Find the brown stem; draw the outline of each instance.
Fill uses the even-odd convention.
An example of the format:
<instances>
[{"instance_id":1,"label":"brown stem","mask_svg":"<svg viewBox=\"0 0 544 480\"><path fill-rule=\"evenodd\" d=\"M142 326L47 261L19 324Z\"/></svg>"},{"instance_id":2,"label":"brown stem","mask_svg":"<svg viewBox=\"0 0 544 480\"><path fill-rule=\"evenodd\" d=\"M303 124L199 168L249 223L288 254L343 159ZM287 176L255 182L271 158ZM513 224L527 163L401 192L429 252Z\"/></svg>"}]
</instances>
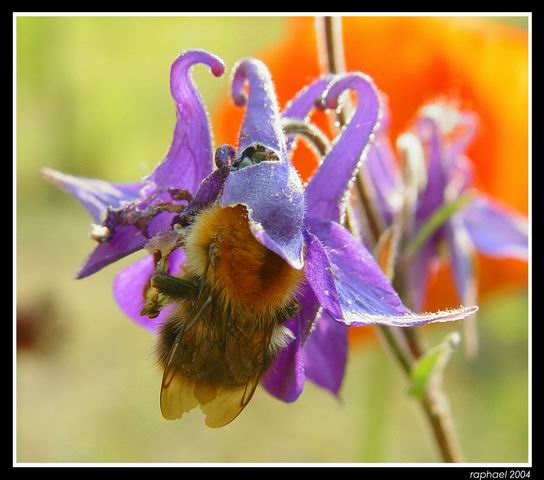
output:
<instances>
[{"instance_id":1,"label":"brown stem","mask_svg":"<svg viewBox=\"0 0 544 480\"><path fill-rule=\"evenodd\" d=\"M447 400L444 394L440 389L438 384L431 384L421 402L422 408L431 426L435 440L444 462L461 462L460 450ZM344 59L341 41L341 18L322 17L317 19L318 46L320 51L322 69L331 73L342 73L344 66ZM409 355L391 328L381 326L379 330L406 376L410 376L414 362L421 356L423 350L413 329L401 329L400 336L410 351ZM363 181L356 181L357 188L364 212L369 220L369 225L375 240L379 239L383 227L374 215L371 199L368 194ZM342 128L346 123L345 110L340 108L337 112L337 121Z\"/></svg>"},{"instance_id":2,"label":"brown stem","mask_svg":"<svg viewBox=\"0 0 544 480\"><path fill-rule=\"evenodd\" d=\"M331 147L328 139L323 132L313 125L303 121L288 119L282 123L283 132L287 135L299 135L304 137L317 152L320 158L324 157L329 151Z\"/></svg>"}]
</instances>

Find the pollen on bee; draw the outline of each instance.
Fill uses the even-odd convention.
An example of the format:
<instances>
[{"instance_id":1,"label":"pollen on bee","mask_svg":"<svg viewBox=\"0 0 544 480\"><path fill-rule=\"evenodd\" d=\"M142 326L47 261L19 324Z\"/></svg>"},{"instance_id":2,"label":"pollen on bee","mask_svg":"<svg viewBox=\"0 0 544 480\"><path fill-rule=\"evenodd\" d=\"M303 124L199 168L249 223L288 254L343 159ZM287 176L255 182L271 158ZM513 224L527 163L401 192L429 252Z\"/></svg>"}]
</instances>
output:
<instances>
[{"instance_id":1,"label":"pollen on bee","mask_svg":"<svg viewBox=\"0 0 544 480\"><path fill-rule=\"evenodd\" d=\"M293 268L279 256L259 243L250 231L247 210L243 205L223 208L216 204L203 211L193 223L185 240L186 266L189 272L201 278L205 275L206 279L228 304L251 308L257 311L268 311L286 307L292 300L303 277L302 271Z\"/></svg>"}]
</instances>

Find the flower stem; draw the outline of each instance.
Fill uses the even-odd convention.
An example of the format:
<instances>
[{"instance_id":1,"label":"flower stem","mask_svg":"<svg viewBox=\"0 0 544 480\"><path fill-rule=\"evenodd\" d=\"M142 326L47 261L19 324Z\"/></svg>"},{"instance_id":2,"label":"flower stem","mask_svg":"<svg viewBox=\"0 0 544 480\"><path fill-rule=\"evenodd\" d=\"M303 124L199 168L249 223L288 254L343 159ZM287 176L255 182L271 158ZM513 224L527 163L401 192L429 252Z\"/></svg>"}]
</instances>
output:
<instances>
[{"instance_id":1,"label":"flower stem","mask_svg":"<svg viewBox=\"0 0 544 480\"><path fill-rule=\"evenodd\" d=\"M287 135L299 135L304 137L310 144L311 148L315 149L320 158L324 157L329 151L331 147L330 143L324 133L315 126L306 122L292 119L287 119L282 123L283 132Z\"/></svg>"},{"instance_id":2,"label":"flower stem","mask_svg":"<svg viewBox=\"0 0 544 480\"><path fill-rule=\"evenodd\" d=\"M435 440L444 462L461 462L460 450L447 400L439 385L431 385L421 401L422 408L431 426ZM316 27L318 38L318 45L321 67L324 72L339 73L344 72L344 58L341 33L341 19L337 17L317 17L316 22ZM422 355L423 351L420 345L419 340L414 330L400 328L398 334L389 327L379 326L379 330L394 357L405 374L409 378L415 361ZM365 187L365 181L356 181L358 195L376 243L380 237L383 228L375 216L372 199ZM337 123L342 128L347 122L345 114L345 108L339 108L337 112Z\"/></svg>"}]
</instances>

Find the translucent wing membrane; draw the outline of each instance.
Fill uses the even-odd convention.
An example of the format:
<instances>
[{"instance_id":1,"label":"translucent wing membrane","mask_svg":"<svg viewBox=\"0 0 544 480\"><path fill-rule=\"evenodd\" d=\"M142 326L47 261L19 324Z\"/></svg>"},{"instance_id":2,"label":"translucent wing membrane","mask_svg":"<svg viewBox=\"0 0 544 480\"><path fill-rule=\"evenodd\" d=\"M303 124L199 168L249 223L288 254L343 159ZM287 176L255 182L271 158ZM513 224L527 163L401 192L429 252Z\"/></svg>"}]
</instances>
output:
<instances>
[{"instance_id":1,"label":"translucent wing membrane","mask_svg":"<svg viewBox=\"0 0 544 480\"><path fill-rule=\"evenodd\" d=\"M270 360L268 351L276 323L273 319L257 319L224 309L208 292L204 292L201 299L193 302L189 300L180 303L179 308L161 329L161 341L159 345L159 355L163 363L164 371L161 389L161 412L166 419L175 419L199 405L206 416L206 424L211 427L221 427L229 423L241 412L251 399L263 372Z\"/></svg>"}]
</instances>

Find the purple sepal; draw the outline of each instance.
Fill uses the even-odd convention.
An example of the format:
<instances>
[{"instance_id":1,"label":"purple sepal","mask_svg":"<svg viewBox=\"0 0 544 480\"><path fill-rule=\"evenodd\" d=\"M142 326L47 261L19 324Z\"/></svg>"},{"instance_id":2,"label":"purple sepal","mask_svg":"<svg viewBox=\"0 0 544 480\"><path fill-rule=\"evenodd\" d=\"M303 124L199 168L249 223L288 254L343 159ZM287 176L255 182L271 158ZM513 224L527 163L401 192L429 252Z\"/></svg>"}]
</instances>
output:
<instances>
[{"instance_id":1,"label":"purple sepal","mask_svg":"<svg viewBox=\"0 0 544 480\"><path fill-rule=\"evenodd\" d=\"M306 280L312 288L314 294L322 307L334 318L342 318L343 314L340 308L340 303L327 252L317 237L307 230L304 234L306 245L306 251L304 268L304 272Z\"/></svg>"},{"instance_id":2,"label":"purple sepal","mask_svg":"<svg viewBox=\"0 0 544 480\"><path fill-rule=\"evenodd\" d=\"M497 257L510 257L528 261L528 229L527 218L515 211L484 195L480 194L466 207L458 214L462 219L471 241L477 250L487 255Z\"/></svg>"},{"instance_id":3,"label":"purple sepal","mask_svg":"<svg viewBox=\"0 0 544 480\"><path fill-rule=\"evenodd\" d=\"M339 220L342 214L342 203L350 182L360 165L364 149L371 140L371 136L377 127L380 110L380 104L378 91L370 78L359 73L338 76L324 95L324 108L335 109L340 95L348 89L353 89L358 95L358 104L351 120L324 160L319 169L311 179L306 188L307 216L327 220Z\"/></svg>"},{"instance_id":4,"label":"purple sepal","mask_svg":"<svg viewBox=\"0 0 544 480\"><path fill-rule=\"evenodd\" d=\"M179 218L179 220L182 226L186 226L190 224L195 216L202 210L216 201L222 191L226 179L229 173L229 169L228 166L213 171L201 184L194 198L183 211Z\"/></svg>"},{"instance_id":5,"label":"purple sepal","mask_svg":"<svg viewBox=\"0 0 544 480\"><path fill-rule=\"evenodd\" d=\"M274 151L281 161L287 161L285 137L283 133L280 121L280 116L273 84L268 69L264 63L256 59L249 58L241 61L235 66L232 84L232 96L236 105L241 107L247 104L244 120L240 132L237 157L239 159L247 148L256 145L261 145ZM247 81L249 85L249 93L247 97L244 93L244 87Z\"/></svg>"},{"instance_id":6,"label":"purple sepal","mask_svg":"<svg viewBox=\"0 0 544 480\"><path fill-rule=\"evenodd\" d=\"M40 171L45 178L76 198L89 213L93 219L95 223L100 224L108 207L118 208L125 203L136 199L143 185L141 182L130 184L116 184L96 179L92 179L74 176L66 174L48 168L44 168Z\"/></svg>"},{"instance_id":7,"label":"purple sepal","mask_svg":"<svg viewBox=\"0 0 544 480\"><path fill-rule=\"evenodd\" d=\"M416 212L416 228L418 228L429 219L434 212L444 204L444 194L448 179L446 169L443 160L441 141L438 127L434 121L426 118L419 120L417 126L418 134L424 145L428 145L429 151L428 178L426 186L418 200Z\"/></svg>"},{"instance_id":8,"label":"purple sepal","mask_svg":"<svg viewBox=\"0 0 544 480\"><path fill-rule=\"evenodd\" d=\"M85 261L75 277L81 279L95 273L106 266L142 248L147 243L147 238L134 226L130 225L117 228L115 234L106 242L100 243Z\"/></svg>"},{"instance_id":9,"label":"purple sepal","mask_svg":"<svg viewBox=\"0 0 544 480\"><path fill-rule=\"evenodd\" d=\"M170 212L161 212L154 217L149 223L146 229L145 235L148 240L159 233L169 229L172 223L172 219L174 218L175 214Z\"/></svg>"},{"instance_id":10,"label":"purple sepal","mask_svg":"<svg viewBox=\"0 0 544 480\"><path fill-rule=\"evenodd\" d=\"M377 204L383 218L387 225L392 224L394 216L400 208L402 202L401 197L402 181L399 169L396 163L395 154L389 139L386 135L378 135L376 141L370 146L366 160L363 167L369 178L376 194Z\"/></svg>"},{"instance_id":11,"label":"purple sepal","mask_svg":"<svg viewBox=\"0 0 544 480\"><path fill-rule=\"evenodd\" d=\"M433 322L443 322L462 319L477 311L477 307L469 307L440 312L416 314L407 309L402 303L399 297L368 250L345 229L334 222L323 222L313 221L308 225L313 233L319 238L326 248L337 290L343 317L334 319L347 325L360 326L358 325L379 324L400 327L421 325Z\"/></svg>"},{"instance_id":12,"label":"purple sepal","mask_svg":"<svg viewBox=\"0 0 544 480\"><path fill-rule=\"evenodd\" d=\"M148 255L134 263L117 273L114 281L113 290L114 297L119 306L124 313L138 324L154 333L156 333L161 325L168 317L171 312L170 306L165 306L159 315L155 318L139 315L145 303L145 288L149 286L149 283L154 271L154 263L152 255ZM182 249L178 249L169 256L168 273L172 275L177 275L185 259L184 254Z\"/></svg>"},{"instance_id":13,"label":"purple sepal","mask_svg":"<svg viewBox=\"0 0 544 480\"><path fill-rule=\"evenodd\" d=\"M463 304L474 303L476 300L476 287L474 265L474 249L461 218L457 215L450 219L445 228L445 235L449 253L453 276L457 292L460 299Z\"/></svg>"},{"instance_id":14,"label":"purple sepal","mask_svg":"<svg viewBox=\"0 0 544 480\"><path fill-rule=\"evenodd\" d=\"M304 283L297 298L301 306L299 313L292 319L283 324L293 333L295 338L283 349L279 351L273 363L266 372L261 382L265 389L272 395L286 402L294 402L300 395L303 389L305 377L303 345L319 307L319 303L315 297L309 285Z\"/></svg>"},{"instance_id":15,"label":"purple sepal","mask_svg":"<svg viewBox=\"0 0 544 480\"><path fill-rule=\"evenodd\" d=\"M303 352L303 356L305 372L306 377L318 385L328 390L334 395L338 395L344 375L347 360L348 340L348 327L336 321L326 312L322 312L316 321L313 329L304 345Z\"/></svg>"},{"instance_id":16,"label":"purple sepal","mask_svg":"<svg viewBox=\"0 0 544 480\"><path fill-rule=\"evenodd\" d=\"M170 80L170 87L172 96L176 104L176 115L177 119L171 146L165 158L145 180L155 184L159 190L165 191L171 188L182 189L194 194L202 180L211 173L213 160L211 139L208 118L199 93L195 86L190 74L191 67L197 64L204 64L208 66L214 76L219 77L224 73L225 66L221 59L203 50L188 50L179 55L171 67Z\"/></svg>"},{"instance_id":17,"label":"purple sepal","mask_svg":"<svg viewBox=\"0 0 544 480\"><path fill-rule=\"evenodd\" d=\"M219 200L221 207L234 206L240 204L245 205L248 210L250 227L253 234L260 243L286 260L293 268L301 269L303 265L303 237L302 230L304 218L304 197L302 183L295 169L287 162L266 161L235 171L231 171L225 182L222 195Z\"/></svg>"},{"instance_id":18,"label":"purple sepal","mask_svg":"<svg viewBox=\"0 0 544 480\"><path fill-rule=\"evenodd\" d=\"M300 395L303 389L305 377L303 359L298 330L298 323L295 321L290 321L286 325L292 332L295 338L290 344L278 353L273 365L263 376L261 382L264 388L272 395L281 400L289 403L295 401Z\"/></svg>"}]
</instances>

